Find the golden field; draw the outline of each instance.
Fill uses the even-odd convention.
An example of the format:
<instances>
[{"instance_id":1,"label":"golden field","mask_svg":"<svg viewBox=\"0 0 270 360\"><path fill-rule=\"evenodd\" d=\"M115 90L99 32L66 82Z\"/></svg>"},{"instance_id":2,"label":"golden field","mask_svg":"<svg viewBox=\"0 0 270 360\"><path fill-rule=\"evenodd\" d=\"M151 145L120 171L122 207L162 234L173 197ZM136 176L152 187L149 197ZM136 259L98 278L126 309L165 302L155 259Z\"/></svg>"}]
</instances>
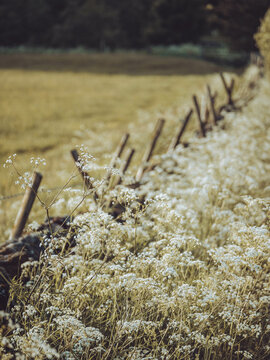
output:
<instances>
[{"instance_id":1,"label":"golden field","mask_svg":"<svg viewBox=\"0 0 270 360\"><path fill-rule=\"evenodd\" d=\"M42 186L51 188L61 186L66 182L74 167L68 150L77 145L85 144L91 154L97 158L99 163L109 162L108 156L112 153L123 133L127 131L131 132L131 143L137 150L134 164L139 161L145 143L158 117L163 116L167 119L163 139L159 144L165 148L177 124L175 119L180 119L184 112L191 104L192 93L200 93L207 82L218 81L216 73L225 70L219 66L202 61L173 57L163 57L130 53L122 54L109 54L9 54L0 56L0 76L1 80L0 95L0 197L22 192L20 188L14 184L17 176L14 172L3 168L3 164L9 155L17 153L16 161L19 171L23 172L31 168L29 161L31 157L44 157L47 161L47 166L41 169L44 176ZM6 237L4 231L12 225L21 197L9 200L1 201L1 239Z\"/></svg>"}]
</instances>

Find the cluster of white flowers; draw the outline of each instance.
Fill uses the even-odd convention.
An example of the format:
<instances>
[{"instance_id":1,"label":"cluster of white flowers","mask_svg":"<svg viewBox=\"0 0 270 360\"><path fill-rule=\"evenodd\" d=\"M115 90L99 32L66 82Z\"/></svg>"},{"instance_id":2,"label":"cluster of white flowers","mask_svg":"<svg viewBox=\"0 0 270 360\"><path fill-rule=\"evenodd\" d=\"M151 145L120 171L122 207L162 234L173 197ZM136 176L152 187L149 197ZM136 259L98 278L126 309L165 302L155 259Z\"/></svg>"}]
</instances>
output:
<instances>
[{"instance_id":1,"label":"cluster of white flowers","mask_svg":"<svg viewBox=\"0 0 270 360\"><path fill-rule=\"evenodd\" d=\"M30 162L35 168L39 167L41 165L46 166L46 160L44 158L36 157L38 158L31 157Z\"/></svg>"},{"instance_id":2,"label":"cluster of white flowers","mask_svg":"<svg viewBox=\"0 0 270 360\"><path fill-rule=\"evenodd\" d=\"M35 170L42 165L43 166L47 165L46 164L46 160L44 158L36 157L38 158L31 157L30 159L30 163L32 167L32 171L26 171L23 173L19 171L18 170L16 166L15 161L17 155L15 153L12 155L10 155L3 165L4 168L7 168L12 167L14 171L15 169L16 177L15 184L20 186L22 189L26 189L27 187L31 187L32 183L32 179L33 171Z\"/></svg>"},{"instance_id":3,"label":"cluster of white flowers","mask_svg":"<svg viewBox=\"0 0 270 360\"><path fill-rule=\"evenodd\" d=\"M77 164L82 170L88 172L86 171L92 170L97 166L95 162L96 160L89 152L87 148L83 143L82 145L78 146L80 154L79 157L79 161Z\"/></svg>"},{"instance_id":4,"label":"cluster of white flowers","mask_svg":"<svg viewBox=\"0 0 270 360\"><path fill-rule=\"evenodd\" d=\"M4 168L6 168L12 165L17 155L16 154L15 152L13 155L10 155L3 165Z\"/></svg>"},{"instance_id":5,"label":"cluster of white flowers","mask_svg":"<svg viewBox=\"0 0 270 360\"><path fill-rule=\"evenodd\" d=\"M57 350L47 350L51 357L60 355L61 359L209 359L266 359L270 354L268 342L270 334L269 306L270 296L269 257L270 253L269 184L270 162L270 109L265 105L270 95L270 85L265 83L260 95L241 113L231 113L204 139L193 139L189 148L179 146L175 151L161 156L159 166L145 176L143 185L134 191L120 185L109 194L126 209L119 223L100 206L77 216L72 224L76 232L76 246L66 253L62 251L55 255L54 250L58 240L63 250L64 239L53 238L46 242L46 267L32 279L36 285L29 288L31 302L22 310L13 310L24 331L20 335L10 335L17 349L26 354L24 339L32 353L34 345L40 350L37 358L45 359L41 342ZM139 203L145 197L145 204Z\"/></svg>"},{"instance_id":6,"label":"cluster of white flowers","mask_svg":"<svg viewBox=\"0 0 270 360\"><path fill-rule=\"evenodd\" d=\"M32 173L27 171L22 175L18 175L18 177L16 181L15 180L15 184L20 186L22 190L32 186Z\"/></svg>"}]
</instances>

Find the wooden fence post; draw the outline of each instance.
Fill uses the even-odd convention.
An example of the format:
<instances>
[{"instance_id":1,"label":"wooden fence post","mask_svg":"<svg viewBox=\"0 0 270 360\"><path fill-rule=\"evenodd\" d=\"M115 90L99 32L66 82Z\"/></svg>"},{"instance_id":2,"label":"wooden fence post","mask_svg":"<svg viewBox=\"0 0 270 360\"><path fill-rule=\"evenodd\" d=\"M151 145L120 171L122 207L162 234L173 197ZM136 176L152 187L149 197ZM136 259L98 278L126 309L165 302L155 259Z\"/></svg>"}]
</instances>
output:
<instances>
[{"instance_id":1,"label":"wooden fence post","mask_svg":"<svg viewBox=\"0 0 270 360\"><path fill-rule=\"evenodd\" d=\"M110 167L105 178L109 183L110 177L111 179L112 172L111 170L115 168L117 159L120 158L125 148L130 135L128 134L130 133L125 133L127 134L124 134L118 146L112 159L109 167Z\"/></svg>"},{"instance_id":2,"label":"wooden fence post","mask_svg":"<svg viewBox=\"0 0 270 360\"><path fill-rule=\"evenodd\" d=\"M37 194L38 189L42 179L42 175L38 172L34 172L34 174L31 187L27 187L23 198L22 203L16 218L13 229L11 234L10 239L16 239L20 237L22 233L29 216L31 210L35 199Z\"/></svg>"},{"instance_id":3,"label":"wooden fence post","mask_svg":"<svg viewBox=\"0 0 270 360\"><path fill-rule=\"evenodd\" d=\"M70 151L73 158L77 168L83 179L85 185L88 190L94 189L94 187L87 172L83 171L79 160L79 155L76 149L74 149ZM95 202L96 202L99 197L96 191L94 190L93 194L93 198Z\"/></svg>"},{"instance_id":4,"label":"wooden fence post","mask_svg":"<svg viewBox=\"0 0 270 360\"><path fill-rule=\"evenodd\" d=\"M202 119L200 109L200 107L198 102L197 97L196 95L193 95L193 100L195 107L196 111L200 126L201 133L203 137L206 137L205 127L203 122Z\"/></svg>"},{"instance_id":5,"label":"wooden fence post","mask_svg":"<svg viewBox=\"0 0 270 360\"><path fill-rule=\"evenodd\" d=\"M92 189L93 187L92 182L91 184L90 178L87 172L83 171L79 160L79 155L76 149L72 149L74 150L71 150L71 155L73 158L77 168L83 179L85 185L87 189Z\"/></svg>"},{"instance_id":6,"label":"wooden fence post","mask_svg":"<svg viewBox=\"0 0 270 360\"><path fill-rule=\"evenodd\" d=\"M164 119L159 119L155 128L154 131L152 139L144 154L141 165L140 166L137 172L136 177L136 181L140 182L142 178L146 168L146 164L151 158L158 139L161 134L165 121Z\"/></svg>"},{"instance_id":7,"label":"wooden fence post","mask_svg":"<svg viewBox=\"0 0 270 360\"><path fill-rule=\"evenodd\" d=\"M115 182L115 186L121 184L122 180L122 176L124 175L128 168L131 162L133 156L135 152L135 150L133 149L129 149L127 152L125 159L123 161L121 166L119 170L120 171L120 175L117 175L117 177Z\"/></svg>"},{"instance_id":8,"label":"wooden fence post","mask_svg":"<svg viewBox=\"0 0 270 360\"><path fill-rule=\"evenodd\" d=\"M207 103L207 96L205 95L202 96L201 105L201 114L203 115L201 115L203 123L205 128L207 124L209 119L210 114L209 107Z\"/></svg>"},{"instance_id":9,"label":"wooden fence post","mask_svg":"<svg viewBox=\"0 0 270 360\"><path fill-rule=\"evenodd\" d=\"M215 125L217 124L218 118L215 108L215 97L212 95L210 86L207 83L207 89L208 95L210 102L211 111L213 116L213 120Z\"/></svg>"},{"instance_id":10,"label":"wooden fence post","mask_svg":"<svg viewBox=\"0 0 270 360\"><path fill-rule=\"evenodd\" d=\"M220 73L220 76L224 87L228 97L228 103L229 105L233 105L234 103L232 99L232 94L235 83L235 81L236 80L232 79L230 85L228 85L225 78L223 73Z\"/></svg>"},{"instance_id":11,"label":"wooden fence post","mask_svg":"<svg viewBox=\"0 0 270 360\"><path fill-rule=\"evenodd\" d=\"M183 135L187 125L193 113L193 109L191 109L186 116L183 122L181 122L179 130L176 135L172 140L168 149L168 151L174 150L178 145L179 144L181 139Z\"/></svg>"}]
</instances>

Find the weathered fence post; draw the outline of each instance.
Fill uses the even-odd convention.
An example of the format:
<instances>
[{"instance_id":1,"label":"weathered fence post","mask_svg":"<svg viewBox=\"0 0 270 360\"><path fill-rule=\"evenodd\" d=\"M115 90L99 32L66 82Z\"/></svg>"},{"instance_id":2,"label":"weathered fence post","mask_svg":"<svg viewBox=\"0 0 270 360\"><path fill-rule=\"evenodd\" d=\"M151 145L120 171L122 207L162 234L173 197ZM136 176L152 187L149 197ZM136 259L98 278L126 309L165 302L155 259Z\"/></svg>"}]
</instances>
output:
<instances>
[{"instance_id":1,"label":"weathered fence post","mask_svg":"<svg viewBox=\"0 0 270 360\"><path fill-rule=\"evenodd\" d=\"M72 149L74 150L71 150L71 155L73 158L77 168L83 179L85 185L87 189L92 189L93 187L92 182L91 184L90 178L87 172L83 171L79 159L79 155L76 149Z\"/></svg>"},{"instance_id":2,"label":"weathered fence post","mask_svg":"<svg viewBox=\"0 0 270 360\"><path fill-rule=\"evenodd\" d=\"M235 83L235 81L236 80L232 79L230 85L228 85L225 78L223 73L220 73L220 76L226 92L228 97L228 103L229 105L233 105L234 103L232 99L232 94Z\"/></svg>"},{"instance_id":3,"label":"weathered fence post","mask_svg":"<svg viewBox=\"0 0 270 360\"><path fill-rule=\"evenodd\" d=\"M209 119L210 114L209 107L207 103L207 96L205 95L202 96L201 105L201 112L202 120L204 124L205 128L207 124Z\"/></svg>"},{"instance_id":4,"label":"weathered fence post","mask_svg":"<svg viewBox=\"0 0 270 360\"><path fill-rule=\"evenodd\" d=\"M158 139L161 134L165 121L164 119L159 119L155 128L154 131L152 139L144 154L141 165L140 166L137 172L136 177L136 181L140 182L142 178L146 168L146 164L151 158Z\"/></svg>"},{"instance_id":5,"label":"weathered fence post","mask_svg":"<svg viewBox=\"0 0 270 360\"><path fill-rule=\"evenodd\" d=\"M134 149L128 149L128 150L124 159L121 165L119 170L120 174L118 175L117 176L115 180L114 186L120 185L121 184L123 175L124 175L128 168L130 164L135 151ZM111 198L110 197L107 203L107 208L112 208L113 204L113 202ZM123 211L122 207L120 205L120 212L118 215Z\"/></svg>"},{"instance_id":6,"label":"weathered fence post","mask_svg":"<svg viewBox=\"0 0 270 360\"><path fill-rule=\"evenodd\" d=\"M83 179L86 189L90 190L95 188L94 187L87 172L83 171L79 159L79 155L76 149L74 149L70 151L73 158L77 168ZM93 194L93 198L95 202L96 202L99 197L96 191L94 190Z\"/></svg>"},{"instance_id":7,"label":"weathered fence post","mask_svg":"<svg viewBox=\"0 0 270 360\"><path fill-rule=\"evenodd\" d=\"M37 194L38 189L42 179L42 175L38 172L34 172L34 174L31 187L27 187L23 198L22 203L16 218L13 229L11 234L10 239L16 239L20 237L22 233L29 216L31 210L35 199Z\"/></svg>"},{"instance_id":8,"label":"weathered fence post","mask_svg":"<svg viewBox=\"0 0 270 360\"><path fill-rule=\"evenodd\" d=\"M206 136L205 126L202 120L200 109L199 102L198 104L197 96L195 95L193 95L193 100L195 107L196 111L200 126L201 133L203 137L207 137Z\"/></svg>"},{"instance_id":9,"label":"weathered fence post","mask_svg":"<svg viewBox=\"0 0 270 360\"><path fill-rule=\"evenodd\" d=\"M215 108L215 96L212 95L210 86L207 83L207 89L208 95L210 102L211 111L213 116L213 120L215 125L217 124L218 118Z\"/></svg>"},{"instance_id":10,"label":"weathered fence post","mask_svg":"<svg viewBox=\"0 0 270 360\"><path fill-rule=\"evenodd\" d=\"M120 175L117 175L117 177L115 182L115 186L121 184L122 180L122 176L124 175L128 168L131 162L133 156L135 152L135 150L133 149L129 149L127 152L125 159L123 161L121 166L119 170L120 171Z\"/></svg>"},{"instance_id":11,"label":"weathered fence post","mask_svg":"<svg viewBox=\"0 0 270 360\"><path fill-rule=\"evenodd\" d=\"M128 134L130 133L125 133L127 134L124 134L118 146L112 159L109 167L110 167L108 171L105 179L109 182L110 178L111 178L112 172L111 170L115 168L116 164L118 158L120 158L125 148L130 135Z\"/></svg>"},{"instance_id":12,"label":"weathered fence post","mask_svg":"<svg viewBox=\"0 0 270 360\"><path fill-rule=\"evenodd\" d=\"M179 130L176 135L172 140L168 149L168 151L174 150L178 145L179 144L181 139L183 135L187 125L193 113L193 109L191 109L186 116L183 122L181 122Z\"/></svg>"}]
</instances>

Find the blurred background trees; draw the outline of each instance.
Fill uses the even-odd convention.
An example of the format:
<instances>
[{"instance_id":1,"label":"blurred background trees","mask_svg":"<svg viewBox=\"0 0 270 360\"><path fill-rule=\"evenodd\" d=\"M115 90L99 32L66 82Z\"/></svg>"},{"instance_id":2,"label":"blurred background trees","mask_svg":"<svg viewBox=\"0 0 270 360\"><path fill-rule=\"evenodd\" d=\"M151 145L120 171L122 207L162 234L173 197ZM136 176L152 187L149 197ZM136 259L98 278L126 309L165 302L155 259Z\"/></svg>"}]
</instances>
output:
<instances>
[{"instance_id":1,"label":"blurred background trees","mask_svg":"<svg viewBox=\"0 0 270 360\"><path fill-rule=\"evenodd\" d=\"M81 46L100 49L131 48L144 48L151 45L165 45L198 42L203 35L218 31L234 49L250 51L255 49L255 43L253 37L269 5L269 0L163 0L24 0L0 0L0 46L16 46L20 45L67 48Z\"/></svg>"},{"instance_id":2,"label":"blurred background trees","mask_svg":"<svg viewBox=\"0 0 270 360\"><path fill-rule=\"evenodd\" d=\"M269 8L262 22L258 32L255 36L256 41L261 53L262 54L264 58L265 68L268 73L268 77L270 74L270 8Z\"/></svg>"},{"instance_id":3,"label":"blurred background trees","mask_svg":"<svg viewBox=\"0 0 270 360\"><path fill-rule=\"evenodd\" d=\"M210 9L211 27L219 30L229 44L234 49L238 49L248 51L252 51L256 50L256 44L254 39L254 35L257 31L261 21L270 5L270 0L210 0L207 2L213 6Z\"/></svg>"}]
</instances>

